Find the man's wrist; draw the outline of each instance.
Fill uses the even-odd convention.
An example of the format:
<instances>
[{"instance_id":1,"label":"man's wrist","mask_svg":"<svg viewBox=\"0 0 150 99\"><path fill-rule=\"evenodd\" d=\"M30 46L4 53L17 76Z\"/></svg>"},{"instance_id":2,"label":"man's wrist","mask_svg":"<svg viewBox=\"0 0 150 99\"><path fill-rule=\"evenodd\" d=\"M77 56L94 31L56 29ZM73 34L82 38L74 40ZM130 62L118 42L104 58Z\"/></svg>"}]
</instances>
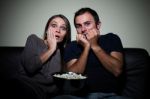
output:
<instances>
[{"instance_id":1,"label":"man's wrist","mask_svg":"<svg viewBox=\"0 0 150 99\"><path fill-rule=\"evenodd\" d=\"M94 46L92 47L91 47L94 52L101 52L102 50L103 49L99 46Z\"/></svg>"}]
</instances>

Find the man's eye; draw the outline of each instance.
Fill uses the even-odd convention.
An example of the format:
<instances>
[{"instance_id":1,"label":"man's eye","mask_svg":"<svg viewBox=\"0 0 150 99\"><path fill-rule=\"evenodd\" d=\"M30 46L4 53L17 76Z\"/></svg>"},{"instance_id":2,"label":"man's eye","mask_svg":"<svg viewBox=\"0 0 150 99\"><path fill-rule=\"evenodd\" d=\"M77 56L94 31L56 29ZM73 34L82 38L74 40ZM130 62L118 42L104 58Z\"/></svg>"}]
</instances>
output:
<instances>
[{"instance_id":1,"label":"man's eye","mask_svg":"<svg viewBox=\"0 0 150 99\"><path fill-rule=\"evenodd\" d=\"M80 25L76 25L76 28L80 28L81 26Z\"/></svg>"},{"instance_id":2,"label":"man's eye","mask_svg":"<svg viewBox=\"0 0 150 99\"><path fill-rule=\"evenodd\" d=\"M85 27L86 26L90 25L90 23L85 23Z\"/></svg>"}]
</instances>

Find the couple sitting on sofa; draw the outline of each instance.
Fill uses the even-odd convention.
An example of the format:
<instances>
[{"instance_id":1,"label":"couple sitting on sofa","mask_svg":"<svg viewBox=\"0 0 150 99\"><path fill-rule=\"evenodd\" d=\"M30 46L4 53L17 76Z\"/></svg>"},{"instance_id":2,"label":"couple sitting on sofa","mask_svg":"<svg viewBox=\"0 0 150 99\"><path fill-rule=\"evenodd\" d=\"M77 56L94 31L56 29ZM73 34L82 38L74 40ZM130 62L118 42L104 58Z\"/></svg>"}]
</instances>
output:
<instances>
[{"instance_id":1,"label":"couple sitting on sofa","mask_svg":"<svg viewBox=\"0 0 150 99\"><path fill-rule=\"evenodd\" d=\"M89 8L82 8L75 13L74 22L77 32L77 40L70 43L70 39L71 33L70 24L68 20L65 16L61 15L55 15L50 18L47 23L45 29L44 35L44 39L39 39L36 35L32 35L28 37L25 47L22 53L21 58L22 68L20 69L21 75L17 76L16 75L17 81L13 80L16 85L21 84L24 89L25 85L29 86L36 92L35 96L40 99L46 99L58 95L59 90L55 84L52 75L53 73L61 71L64 65L65 71L71 71L76 73L87 74L86 91L89 94L84 97L93 99L93 97L102 99L107 97L109 99L115 99L113 98L122 99L127 99L127 97L118 95L118 80L123 70L124 56L123 47L120 38L116 35L112 33L109 33L105 35L100 35L100 29L101 23L99 19L98 14L93 10ZM82 97L76 97L67 95L63 97L77 98L77 99ZM63 98L62 96L56 96L55 99Z\"/></svg>"}]
</instances>

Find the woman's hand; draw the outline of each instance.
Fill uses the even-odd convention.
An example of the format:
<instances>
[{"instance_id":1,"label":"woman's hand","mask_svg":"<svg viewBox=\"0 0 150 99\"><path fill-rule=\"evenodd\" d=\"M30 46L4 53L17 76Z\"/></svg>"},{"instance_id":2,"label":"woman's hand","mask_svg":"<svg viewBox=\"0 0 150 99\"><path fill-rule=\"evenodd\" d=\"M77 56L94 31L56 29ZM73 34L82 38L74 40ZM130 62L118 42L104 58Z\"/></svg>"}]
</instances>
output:
<instances>
[{"instance_id":1,"label":"woman's hand","mask_svg":"<svg viewBox=\"0 0 150 99\"><path fill-rule=\"evenodd\" d=\"M43 64L44 63L49 59L49 56L50 58L55 51L57 46L57 40L56 40L54 32L52 32L50 28L49 28L47 32L47 39L45 40L46 42L45 43L47 44L48 48L48 50L42 53L41 52L40 58Z\"/></svg>"},{"instance_id":2,"label":"woman's hand","mask_svg":"<svg viewBox=\"0 0 150 99\"><path fill-rule=\"evenodd\" d=\"M57 46L57 41L55 35L51 30L50 27L47 32L47 43L49 50L52 50L54 52L56 50Z\"/></svg>"}]
</instances>

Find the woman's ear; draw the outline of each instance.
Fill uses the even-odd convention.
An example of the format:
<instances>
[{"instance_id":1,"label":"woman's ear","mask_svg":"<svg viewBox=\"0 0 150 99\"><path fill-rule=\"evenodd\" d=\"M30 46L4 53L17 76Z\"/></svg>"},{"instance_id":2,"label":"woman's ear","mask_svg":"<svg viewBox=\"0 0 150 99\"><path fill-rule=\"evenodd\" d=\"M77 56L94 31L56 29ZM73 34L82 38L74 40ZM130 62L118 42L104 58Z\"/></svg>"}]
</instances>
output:
<instances>
[{"instance_id":1,"label":"woman's ear","mask_svg":"<svg viewBox=\"0 0 150 99\"><path fill-rule=\"evenodd\" d=\"M98 22L97 25L97 29L100 30L101 24L101 22Z\"/></svg>"}]
</instances>

